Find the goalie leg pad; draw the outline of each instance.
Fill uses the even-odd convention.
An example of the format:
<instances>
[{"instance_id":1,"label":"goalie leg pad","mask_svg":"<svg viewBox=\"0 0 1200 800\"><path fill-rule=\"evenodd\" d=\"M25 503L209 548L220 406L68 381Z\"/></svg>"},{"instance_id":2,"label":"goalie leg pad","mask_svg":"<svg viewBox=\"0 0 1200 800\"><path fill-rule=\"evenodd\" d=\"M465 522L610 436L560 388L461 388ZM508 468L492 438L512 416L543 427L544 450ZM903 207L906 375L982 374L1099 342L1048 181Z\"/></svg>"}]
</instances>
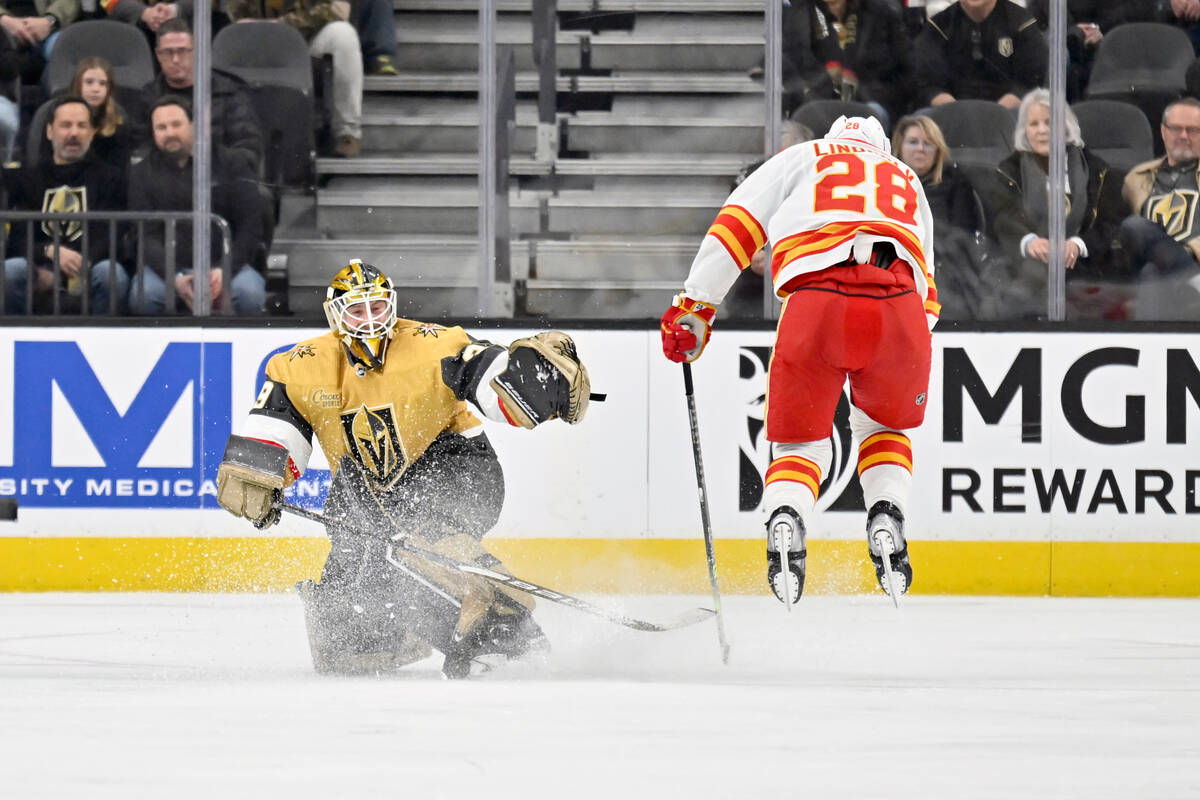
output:
<instances>
[{"instance_id":1,"label":"goalie leg pad","mask_svg":"<svg viewBox=\"0 0 1200 800\"><path fill-rule=\"evenodd\" d=\"M530 429L548 420L560 418L573 425L581 421L586 413L590 392L590 380L586 369L579 359L574 341L565 332L547 331L514 341L510 346L508 365L505 371L491 381L490 386L497 393L508 416L514 424Z\"/></svg>"}]
</instances>

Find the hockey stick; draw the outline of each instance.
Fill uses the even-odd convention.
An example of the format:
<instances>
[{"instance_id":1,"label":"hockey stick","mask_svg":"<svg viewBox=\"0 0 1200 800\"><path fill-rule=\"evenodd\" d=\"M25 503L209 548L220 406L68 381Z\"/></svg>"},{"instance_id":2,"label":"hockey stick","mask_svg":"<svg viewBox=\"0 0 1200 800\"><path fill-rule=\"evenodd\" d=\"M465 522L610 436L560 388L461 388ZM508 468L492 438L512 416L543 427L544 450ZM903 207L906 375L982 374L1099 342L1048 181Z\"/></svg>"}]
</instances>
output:
<instances>
[{"instance_id":1,"label":"hockey stick","mask_svg":"<svg viewBox=\"0 0 1200 800\"><path fill-rule=\"evenodd\" d=\"M691 366L690 362L682 362L686 400L689 416L691 437L708 570L721 652L722 662L728 664L730 646L727 639L721 608L719 586L716 572L714 544L711 528L707 494L703 468Z\"/></svg>"},{"instance_id":2,"label":"hockey stick","mask_svg":"<svg viewBox=\"0 0 1200 800\"><path fill-rule=\"evenodd\" d=\"M394 550L402 550L438 565L464 573L476 575L496 584L520 590L539 598L564 605L631 629L648 632L661 632L686 627L704 621L716 613L712 609L699 608L688 612L668 622L654 623L636 619L601 607L580 599L519 578L472 564L462 562L407 542L403 536L387 540L389 548L386 558L389 563L408 572L394 557ZM326 519L323 514L284 503L278 507L283 511L324 524Z\"/></svg>"}]
</instances>

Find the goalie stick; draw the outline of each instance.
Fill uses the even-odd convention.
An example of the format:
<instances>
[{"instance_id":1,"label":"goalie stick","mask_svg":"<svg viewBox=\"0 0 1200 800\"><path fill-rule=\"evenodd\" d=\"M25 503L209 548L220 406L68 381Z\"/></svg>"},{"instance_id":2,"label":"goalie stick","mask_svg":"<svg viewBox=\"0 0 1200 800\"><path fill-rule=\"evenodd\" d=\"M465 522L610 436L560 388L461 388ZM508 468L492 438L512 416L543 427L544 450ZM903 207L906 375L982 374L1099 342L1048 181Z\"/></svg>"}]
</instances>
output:
<instances>
[{"instance_id":1,"label":"goalie stick","mask_svg":"<svg viewBox=\"0 0 1200 800\"><path fill-rule=\"evenodd\" d=\"M520 590L536 597L564 605L631 629L647 632L660 632L678 629L705 621L717 613L710 609L696 608L665 623L654 623L633 618L590 603L586 601L519 578L472 564L464 563L435 552L408 543L402 536L386 540L390 546L385 559L396 568L405 569L394 557L394 550L402 550L441 566L481 577L496 584ZM324 524L325 519L323 514L284 503L278 508L294 515Z\"/></svg>"}]
</instances>

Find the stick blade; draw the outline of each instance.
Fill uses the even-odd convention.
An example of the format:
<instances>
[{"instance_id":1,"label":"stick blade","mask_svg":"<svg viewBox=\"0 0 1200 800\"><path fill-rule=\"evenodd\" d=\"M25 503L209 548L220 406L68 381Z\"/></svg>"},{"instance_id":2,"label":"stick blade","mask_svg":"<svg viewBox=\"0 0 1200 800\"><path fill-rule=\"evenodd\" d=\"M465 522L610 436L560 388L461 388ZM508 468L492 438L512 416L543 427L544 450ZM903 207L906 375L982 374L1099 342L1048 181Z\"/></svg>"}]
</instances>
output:
<instances>
[{"instance_id":1,"label":"stick blade","mask_svg":"<svg viewBox=\"0 0 1200 800\"><path fill-rule=\"evenodd\" d=\"M18 500L15 498L0 498L0 521L16 521L18 516Z\"/></svg>"}]
</instances>

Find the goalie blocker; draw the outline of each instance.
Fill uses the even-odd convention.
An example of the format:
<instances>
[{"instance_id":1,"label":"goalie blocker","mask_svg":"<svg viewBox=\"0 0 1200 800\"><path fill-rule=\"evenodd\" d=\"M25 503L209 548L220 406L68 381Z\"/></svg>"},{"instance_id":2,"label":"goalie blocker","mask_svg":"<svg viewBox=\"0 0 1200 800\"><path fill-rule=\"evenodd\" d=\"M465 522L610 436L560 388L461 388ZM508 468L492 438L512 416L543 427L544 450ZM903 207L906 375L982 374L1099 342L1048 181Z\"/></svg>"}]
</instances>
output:
<instances>
[{"instance_id":1,"label":"goalie blocker","mask_svg":"<svg viewBox=\"0 0 1200 800\"><path fill-rule=\"evenodd\" d=\"M217 499L219 504L235 516L249 518L257 528L268 527L279 520L283 489L287 482L288 470L288 450L277 445L234 434L229 437L217 477Z\"/></svg>"}]
</instances>

